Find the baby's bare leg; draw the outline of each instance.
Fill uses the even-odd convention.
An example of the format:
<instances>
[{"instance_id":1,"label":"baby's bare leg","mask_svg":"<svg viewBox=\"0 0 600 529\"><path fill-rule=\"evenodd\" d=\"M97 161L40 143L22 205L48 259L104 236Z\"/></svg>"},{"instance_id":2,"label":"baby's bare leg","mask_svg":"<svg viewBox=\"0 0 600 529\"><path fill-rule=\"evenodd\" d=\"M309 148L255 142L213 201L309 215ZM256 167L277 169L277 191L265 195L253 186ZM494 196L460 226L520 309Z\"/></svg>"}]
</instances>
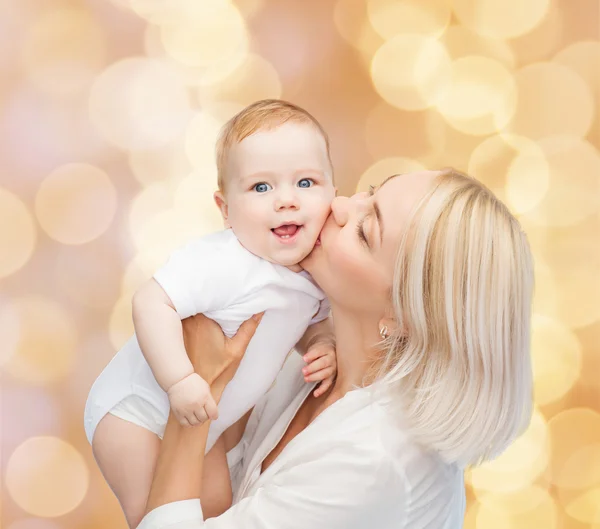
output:
<instances>
[{"instance_id":1,"label":"baby's bare leg","mask_svg":"<svg viewBox=\"0 0 600 529\"><path fill-rule=\"evenodd\" d=\"M107 414L100 422L95 432L92 444L93 453L105 479L119 501L125 515L129 528L134 529L138 525L144 514L160 446L160 440L154 433L139 426L109 414Z\"/></svg>"},{"instance_id":2,"label":"baby's bare leg","mask_svg":"<svg viewBox=\"0 0 600 529\"><path fill-rule=\"evenodd\" d=\"M201 501L202 510L205 519L218 516L231 507L232 501L232 492L230 475L227 462L224 438L221 436L207 454L204 461L202 482Z\"/></svg>"}]
</instances>

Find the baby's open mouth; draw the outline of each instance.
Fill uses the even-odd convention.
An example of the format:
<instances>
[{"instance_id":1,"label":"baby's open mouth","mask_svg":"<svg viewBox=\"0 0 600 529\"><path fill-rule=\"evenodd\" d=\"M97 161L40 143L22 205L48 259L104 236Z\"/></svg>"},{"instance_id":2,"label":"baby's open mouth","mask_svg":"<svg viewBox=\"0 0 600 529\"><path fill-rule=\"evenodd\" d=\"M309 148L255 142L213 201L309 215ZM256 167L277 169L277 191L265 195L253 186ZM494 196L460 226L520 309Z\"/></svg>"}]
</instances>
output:
<instances>
[{"instance_id":1,"label":"baby's open mouth","mask_svg":"<svg viewBox=\"0 0 600 529\"><path fill-rule=\"evenodd\" d=\"M284 240L290 239L294 237L302 227L301 225L293 224L285 224L271 230L275 235Z\"/></svg>"}]
</instances>

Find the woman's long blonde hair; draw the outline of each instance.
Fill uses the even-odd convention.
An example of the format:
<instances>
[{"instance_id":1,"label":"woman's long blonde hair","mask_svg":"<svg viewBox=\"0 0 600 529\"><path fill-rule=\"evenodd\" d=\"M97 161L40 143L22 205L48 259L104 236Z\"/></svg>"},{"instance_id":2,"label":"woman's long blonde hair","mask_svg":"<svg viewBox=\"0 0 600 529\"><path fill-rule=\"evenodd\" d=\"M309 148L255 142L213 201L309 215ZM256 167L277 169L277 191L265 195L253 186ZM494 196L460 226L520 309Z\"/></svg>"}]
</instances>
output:
<instances>
[{"instance_id":1,"label":"woman's long blonde hair","mask_svg":"<svg viewBox=\"0 0 600 529\"><path fill-rule=\"evenodd\" d=\"M439 452L445 460L467 466L498 456L528 425L532 410L532 379L530 355L530 324L533 281L533 267L529 244L518 222L501 201L479 182L453 170L445 170L438 178L433 188L419 203L398 252L392 295L398 330L385 341L376 386L388 390L393 396L390 402L401 404L403 414L407 415L416 439Z\"/></svg>"}]
</instances>

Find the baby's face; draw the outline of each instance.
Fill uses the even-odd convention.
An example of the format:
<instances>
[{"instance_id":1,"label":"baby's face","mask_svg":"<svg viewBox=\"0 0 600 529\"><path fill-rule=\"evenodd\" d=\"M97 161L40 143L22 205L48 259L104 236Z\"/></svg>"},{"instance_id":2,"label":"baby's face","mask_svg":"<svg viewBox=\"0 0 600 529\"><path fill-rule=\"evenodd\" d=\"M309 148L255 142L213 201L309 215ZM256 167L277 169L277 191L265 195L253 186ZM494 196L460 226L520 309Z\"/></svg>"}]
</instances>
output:
<instances>
[{"instance_id":1,"label":"baby's face","mask_svg":"<svg viewBox=\"0 0 600 529\"><path fill-rule=\"evenodd\" d=\"M256 255L271 262L297 269L295 265L311 252L330 210L330 206L335 194L325 140L316 128L310 124L286 123L274 129L256 132L232 147L227 163L226 201L227 223L232 229L244 247Z\"/></svg>"}]
</instances>

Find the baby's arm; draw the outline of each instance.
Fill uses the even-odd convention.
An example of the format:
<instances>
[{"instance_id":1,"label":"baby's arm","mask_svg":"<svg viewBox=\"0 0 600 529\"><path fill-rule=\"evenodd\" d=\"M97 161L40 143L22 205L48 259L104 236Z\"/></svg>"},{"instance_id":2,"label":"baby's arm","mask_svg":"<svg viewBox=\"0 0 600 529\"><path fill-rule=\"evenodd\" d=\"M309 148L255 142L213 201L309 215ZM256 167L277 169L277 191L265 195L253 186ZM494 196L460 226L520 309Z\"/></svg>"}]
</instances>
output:
<instances>
[{"instance_id":1,"label":"baby's arm","mask_svg":"<svg viewBox=\"0 0 600 529\"><path fill-rule=\"evenodd\" d=\"M208 384L195 372L186 352L184 344L181 320L167 294L154 279L150 279L138 289L133 298L133 322L139 345L159 385L167 392L172 409L180 423L193 425L205 421L207 417L217 419L217 407L212 398Z\"/></svg>"}]
</instances>

